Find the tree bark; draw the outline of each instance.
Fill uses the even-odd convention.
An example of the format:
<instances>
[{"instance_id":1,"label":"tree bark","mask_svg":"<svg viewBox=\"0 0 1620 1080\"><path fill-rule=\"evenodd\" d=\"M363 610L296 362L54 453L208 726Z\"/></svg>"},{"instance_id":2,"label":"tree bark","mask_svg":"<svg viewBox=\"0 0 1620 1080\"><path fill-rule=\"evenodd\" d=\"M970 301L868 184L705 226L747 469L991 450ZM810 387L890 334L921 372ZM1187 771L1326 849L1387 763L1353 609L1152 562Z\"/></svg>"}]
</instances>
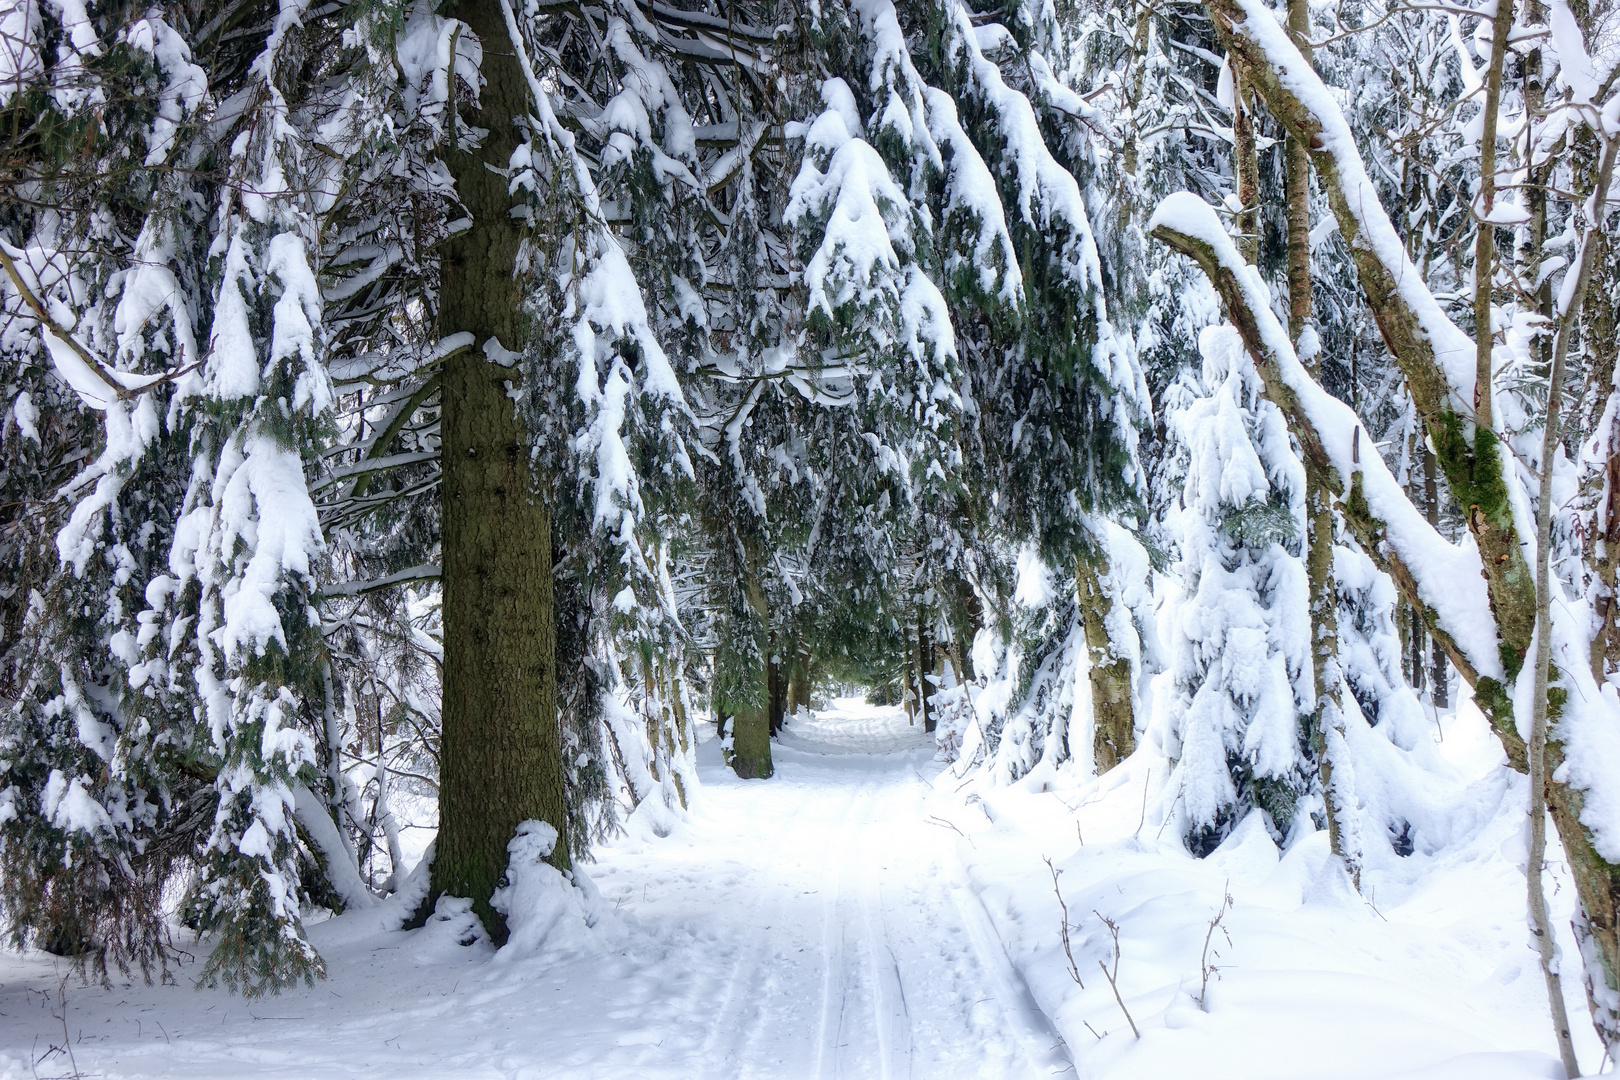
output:
<instances>
[{"instance_id":1,"label":"tree bark","mask_svg":"<svg viewBox=\"0 0 1620 1080\"><path fill-rule=\"evenodd\" d=\"M738 777L744 779L764 779L773 775L774 770L770 746L770 723L767 709L759 706L740 707L733 715L732 726L733 735L732 768Z\"/></svg>"},{"instance_id":2,"label":"tree bark","mask_svg":"<svg viewBox=\"0 0 1620 1080\"><path fill-rule=\"evenodd\" d=\"M1077 560L1076 571L1079 610L1088 651L1090 684L1094 724L1093 749L1095 768L1099 774L1113 767L1134 751L1134 713L1130 662L1128 658L1115 655L1108 629L1115 602L1103 583L1110 569L1104 556L1099 552Z\"/></svg>"},{"instance_id":3,"label":"tree bark","mask_svg":"<svg viewBox=\"0 0 1620 1080\"><path fill-rule=\"evenodd\" d=\"M775 634L772 638L771 654L767 659L766 670L769 728L772 737L781 733L787 709L788 695L788 683L781 656L775 644Z\"/></svg>"},{"instance_id":4,"label":"tree bark","mask_svg":"<svg viewBox=\"0 0 1620 1080\"><path fill-rule=\"evenodd\" d=\"M1320 464L1306 463L1308 533L1306 558L1309 589L1311 652L1317 706L1308 720L1312 747L1316 755L1331 851L1342 858L1355 886L1359 892L1362 856L1349 814L1356 801L1343 770L1335 768L1345 747L1345 724L1343 712L1343 688L1338 652L1336 583L1333 574L1334 516L1330 489Z\"/></svg>"},{"instance_id":5,"label":"tree bark","mask_svg":"<svg viewBox=\"0 0 1620 1080\"><path fill-rule=\"evenodd\" d=\"M798 647L792 654L788 684L788 709L792 712L810 709L811 682L810 675L811 658Z\"/></svg>"},{"instance_id":6,"label":"tree bark","mask_svg":"<svg viewBox=\"0 0 1620 1080\"><path fill-rule=\"evenodd\" d=\"M1437 710L1449 707L1449 681L1446 656L1439 641L1430 637L1430 672L1429 679L1431 700ZM1439 499L1437 483L1438 462L1433 452L1425 447L1423 456L1424 467L1425 512L1428 523L1438 531L1439 517Z\"/></svg>"},{"instance_id":7,"label":"tree bark","mask_svg":"<svg viewBox=\"0 0 1620 1080\"><path fill-rule=\"evenodd\" d=\"M1235 191L1240 208L1235 219L1238 249L1248 263L1258 263L1260 218L1258 209L1259 199L1259 169L1253 117L1249 103L1244 100L1247 89L1235 65L1232 69L1233 83L1233 101L1234 169Z\"/></svg>"},{"instance_id":8,"label":"tree bark","mask_svg":"<svg viewBox=\"0 0 1620 1080\"><path fill-rule=\"evenodd\" d=\"M1477 226L1475 251L1474 330L1476 349L1475 419L1479 432L1488 433L1493 429L1493 382L1492 359L1494 335L1491 323L1492 282L1495 266L1494 227L1482 219ZM1480 148L1481 174L1477 214L1487 218L1493 210L1496 188L1496 142L1504 63L1514 10L1513 0L1498 0L1493 20L1492 51L1484 81L1483 126Z\"/></svg>"},{"instance_id":9,"label":"tree bark","mask_svg":"<svg viewBox=\"0 0 1620 1080\"><path fill-rule=\"evenodd\" d=\"M933 675L934 659L934 647L925 624L923 613L920 609L918 615L916 661L916 679L918 691L918 706L925 732L931 733L935 730L936 720L931 707L931 698L934 687L928 676Z\"/></svg>"},{"instance_id":10,"label":"tree bark","mask_svg":"<svg viewBox=\"0 0 1620 1080\"><path fill-rule=\"evenodd\" d=\"M1313 320L1313 305L1309 230L1310 160L1308 146L1295 133L1285 133L1284 153L1287 238L1288 327L1290 339L1297 343L1303 330ZM1307 0L1288 0L1288 30L1307 62L1311 61L1309 14Z\"/></svg>"},{"instance_id":11,"label":"tree bark","mask_svg":"<svg viewBox=\"0 0 1620 1080\"><path fill-rule=\"evenodd\" d=\"M497 944L507 935L504 920L488 903L508 864L506 846L523 820L544 820L560 833L550 861L561 869L570 865L556 700L555 641L550 515L530 467L529 440L506 390L517 371L493 363L479 347L450 357L443 369L441 394L444 665L438 832L428 905L441 895L467 897ZM444 157L474 225L444 246L438 327L441 336L470 331L480 345L492 340L513 353L525 346L521 286L513 272L521 236L503 174L517 141L516 120L529 112L528 92L497 0L458 0L445 13L464 21L483 43L485 87L464 125L488 129L482 145L469 153L447 147Z\"/></svg>"},{"instance_id":12,"label":"tree bark","mask_svg":"<svg viewBox=\"0 0 1620 1080\"><path fill-rule=\"evenodd\" d=\"M1581 1075L1572 1044L1544 888L1544 864L1546 840L1547 779L1546 775L1551 654L1551 607L1550 558L1553 491L1553 464L1559 443L1560 415L1566 349L1557 348L1551 364L1536 522L1537 532L1536 566L1537 624L1531 730L1528 751L1530 797L1528 810L1530 831L1526 869L1527 899L1533 943L1538 953L1562 1063L1569 1078Z\"/></svg>"},{"instance_id":13,"label":"tree bark","mask_svg":"<svg viewBox=\"0 0 1620 1080\"><path fill-rule=\"evenodd\" d=\"M731 715L732 749L731 765L738 778L763 779L773 775L774 767L771 755L771 712L773 705L772 658L767 652L772 648L770 635L757 631L752 634L739 636L735 646L742 651L730 659L737 665L736 684L731 690L737 700L720 704ZM744 597L750 610L760 626L767 622L770 610L768 600L756 574L750 569L750 575L744 583Z\"/></svg>"}]
</instances>

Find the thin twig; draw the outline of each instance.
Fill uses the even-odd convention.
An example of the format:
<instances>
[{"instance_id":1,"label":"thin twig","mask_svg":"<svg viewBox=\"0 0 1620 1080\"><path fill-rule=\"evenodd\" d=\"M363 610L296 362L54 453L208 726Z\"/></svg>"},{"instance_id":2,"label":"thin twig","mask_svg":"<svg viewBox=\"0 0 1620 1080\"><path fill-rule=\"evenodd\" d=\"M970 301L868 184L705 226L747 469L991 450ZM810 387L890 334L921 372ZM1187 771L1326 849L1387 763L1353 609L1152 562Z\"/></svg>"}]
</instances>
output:
<instances>
[{"instance_id":1,"label":"thin twig","mask_svg":"<svg viewBox=\"0 0 1620 1080\"><path fill-rule=\"evenodd\" d=\"M1113 957L1114 967L1112 971L1099 959L1098 965L1108 980L1115 997L1136 1038L1140 1040L1140 1033L1124 1002L1117 985L1117 973L1120 957L1118 924L1094 909L1094 913L1110 931L1113 942Z\"/></svg>"},{"instance_id":2,"label":"thin twig","mask_svg":"<svg viewBox=\"0 0 1620 1080\"><path fill-rule=\"evenodd\" d=\"M1144 780L1144 788L1142 800L1141 812L1139 818L1139 823L1135 835L1139 835L1145 821L1145 810L1152 770L1149 768L1146 773Z\"/></svg>"},{"instance_id":3,"label":"thin twig","mask_svg":"<svg viewBox=\"0 0 1620 1080\"><path fill-rule=\"evenodd\" d=\"M1223 889L1223 901L1215 914L1209 922L1201 957L1201 987L1199 997L1199 1003L1202 1010L1207 1012L1207 986L1212 973L1219 979L1219 968L1209 963L1210 949L1213 934L1218 927L1230 946L1232 944L1230 936L1222 922L1225 913L1233 905L1233 899L1229 893L1229 879Z\"/></svg>"},{"instance_id":4,"label":"thin twig","mask_svg":"<svg viewBox=\"0 0 1620 1080\"><path fill-rule=\"evenodd\" d=\"M1060 889L1058 880L1061 872L1055 868L1050 858L1043 858L1052 876L1053 886L1062 912L1061 935L1061 942L1071 976L1080 988L1085 988L1073 956L1069 931L1070 927L1067 906Z\"/></svg>"}]
</instances>

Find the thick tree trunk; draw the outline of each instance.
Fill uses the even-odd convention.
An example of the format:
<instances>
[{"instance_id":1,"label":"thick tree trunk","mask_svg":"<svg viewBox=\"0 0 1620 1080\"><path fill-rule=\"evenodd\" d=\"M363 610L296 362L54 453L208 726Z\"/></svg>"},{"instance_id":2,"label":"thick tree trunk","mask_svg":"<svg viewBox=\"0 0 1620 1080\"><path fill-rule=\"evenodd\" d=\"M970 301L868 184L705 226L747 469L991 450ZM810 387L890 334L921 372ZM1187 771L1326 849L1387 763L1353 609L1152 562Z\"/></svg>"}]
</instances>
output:
<instances>
[{"instance_id":1,"label":"thick tree trunk","mask_svg":"<svg viewBox=\"0 0 1620 1080\"><path fill-rule=\"evenodd\" d=\"M550 517L530 469L529 441L506 390L516 371L491 363L479 347L449 358L442 374L442 557L444 661L438 838L436 842L429 903L446 894L467 897L497 943L505 939L505 923L488 903L508 864L506 846L519 822L538 818L557 828L560 837L550 861L564 869L570 862L556 700L555 641ZM504 175L517 135L514 121L529 112L527 92L497 0L459 0L445 13L465 21L484 43L482 106L464 120L489 131L481 148L469 153L447 150L445 158L474 225L444 246L438 327L442 335L470 331L480 346L492 339L514 353L524 347L520 287L513 274L520 237Z\"/></svg>"},{"instance_id":2,"label":"thick tree trunk","mask_svg":"<svg viewBox=\"0 0 1620 1080\"><path fill-rule=\"evenodd\" d=\"M771 753L772 711L776 700L771 638L761 633L739 637L735 647L742 651L730 658L736 669L730 694L735 699L721 704L731 717L732 749L731 766L738 777L745 779L768 778L774 771ZM751 572L744 584L744 597L758 625L766 625L770 612L769 603L757 576Z\"/></svg>"},{"instance_id":3,"label":"thick tree trunk","mask_svg":"<svg viewBox=\"0 0 1620 1080\"><path fill-rule=\"evenodd\" d=\"M733 734L732 767L737 776L744 779L769 778L774 772L770 746L770 723L767 708L754 706L741 708L733 714L732 727Z\"/></svg>"},{"instance_id":4,"label":"thick tree trunk","mask_svg":"<svg viewBox=\"0 0 1620 1080\"><path fill-rule=\"evenodd\" d=\"M1132 694L1131 666L1128 658L1115 656L1107 626L1115 603L1102 582L1109 569L1100 552L1091 558L1081 557L1076 563L1078 603L1090 661L1089 679L1094 715L1093 751L1096 771L1100 774L1113 767L1134 751L1134 712Z\"/></svg>"}]
</instances>

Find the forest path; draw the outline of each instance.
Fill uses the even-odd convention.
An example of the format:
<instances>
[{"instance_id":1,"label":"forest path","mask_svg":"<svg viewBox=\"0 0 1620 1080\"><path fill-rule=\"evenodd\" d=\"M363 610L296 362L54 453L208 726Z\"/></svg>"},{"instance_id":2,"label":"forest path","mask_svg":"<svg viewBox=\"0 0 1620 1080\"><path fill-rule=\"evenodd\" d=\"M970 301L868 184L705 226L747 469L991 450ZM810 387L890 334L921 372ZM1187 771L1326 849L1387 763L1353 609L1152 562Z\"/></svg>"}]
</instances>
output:
<instances>
[{"instance_id":1,"label":"forest path","mask_svg":"<svg viewBox=\"0 0 1620 1080\"><path fill-rule=\"evenodd\" d=\"M650 877L662 882L670 915L681 907L711 936L713 968L691 984L694 1012L708 1003L707 1035L688 1075L749 1078L993 1078L1049 1075L1057 1036L1026 1000L953 854L957 833L928 815L935 766L931 736L908 724L902 711L845 699L812 716L795 718L774 748L776 774L769 782L737 781L706 746L703 806L688 831L708 866L691 876L660 872L650 864L674 853L650 845L633 859L616 848L592 871L605 896L630 895Z\"/></svg>"},{"instance_id":2,"label":"forest path","mask_svg":"<svg viewBox=\"0 0 1620 1080\"><path fill-rule=\"evenodd\" d=\"M102 1077L360 1077L538 1080L629 1077L689 1080L1012 1080L1072 1074L1064 1048L1012 969L955 854L960 835L930 818L937 772L931 739L896 710L842 700L823 713L794 720L775 748L777 774L769 781L739 781L722 763L713 739L699 748L703 794L690 819L662 838L639 819L586 870L617 914L591 935L562 934L557 952L516 960L480 944L463 947L455 924L439 923L409 934L384 929L375 912L361 911L309 927L330 971L326 981L258 1001L191 987L197 965L188 962L174 986L82 986L62 961L37 953L0 952L0 1080L81 1074ZM74 1058L50 1049L71 1041Z\"/></svg>"}]
</instances>

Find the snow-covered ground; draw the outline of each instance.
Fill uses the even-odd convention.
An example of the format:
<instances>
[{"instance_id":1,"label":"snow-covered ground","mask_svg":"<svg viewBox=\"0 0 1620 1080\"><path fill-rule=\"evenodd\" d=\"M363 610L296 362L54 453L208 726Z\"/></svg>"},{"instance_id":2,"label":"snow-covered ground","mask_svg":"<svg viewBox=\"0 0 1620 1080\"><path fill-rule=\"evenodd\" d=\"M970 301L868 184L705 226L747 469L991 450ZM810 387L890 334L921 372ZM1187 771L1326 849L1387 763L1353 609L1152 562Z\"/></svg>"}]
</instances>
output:
<instances>
[{"instance_id":1,"label":"snow-covered ground","mask_svg":"<svg viewBox=\"0 0 1620 1080\"><path fill-rule=\"evenodd\" d=\"M486 945L460 946L457 925L442 922L413 933L382 930L376 911L346 915L310 928L331 977L313 987L254 1002L189 986L188 968L174 987L117 984L109 991L66 980L66 1029L78 1071L103 1077L615 1077L845 1077L986 1078L1040 1075L1067 1065L1059 1039L1025 995L965 881L951 828L928 822L936 766L930 740L897 709L873 709L848 700L811 719L800 718L775 750L778 774L769 782L739 782L722 766L713 740L701 747L703 801L690 820L662 839L639 828L605 849L588 871L614 912L589 934L574 933L547 954L500 962ZM65 1041L58 973L68 966L44 954L0 954L0 1079L34 1077L34 1061ZM38 1063L38 1076L69 1074L74 1066L59 1052Z\"/></svg>"},{"instance_id":2,"label":"snow-covered ground","mask_svg":"<svg viewBox=\"0 0 1620 1080\"><path fill-rule=\"evenodd\" d=\"M1206 860L1194 860L1162 824L1175 796L1166 783L1169 765L1146 748L1101 779L1060 774L1046 789L968 787L966 803L935 807L970 835L961 852L1012 960L1069 1045L1081 1076L1119 1080L1196 1077L1200 1080L1522 1080L1563 1077L1548 1019L1545 990L1525 925L1524 835L1526 783L1505 767L1499 744L1476 709L1468 703L1445 723L1438 749L1463 779L1451 816L1455 839L1438 853L1382 858L1364 872L1360 897L1330 855L1325 832L1306 836L1281 855L1255 814ZM1565 987L1575 1044L1587 1075L1609 1068L1589 1022L1570 921L1573 899L1567 868L1559 857L1550 867L1548 888L1567 973ZM1118 925L1118 991L1142 1037L1136 1038L1100 964L1115 965L1115 947L1104 917ZM1061 946L1062 912L1047 859L1051 857L1067 909L1074 974ZM1211 929L1227 893L1233 904Z\"/></svg>"},{"instance_id":3,"label":"snow-covered ground","mask_svg":"<svg viewBox=\"0 0 1620 1080\"><path fill-rule=\"evenodd\" d=\"M107 1077L877 1077L915 1080L1073 1075L1120 1080L1252 1078L1499 1080L1558 1076L1539 977L1522 924L1522 782L1495 765L1499 754L1476 713L1449 720L1443 752L1476 777L1465 811L1481 824L1449 849L1369 875L1367 904L1327 869L1325 845L1310 837L1281 858L1264 831L1250 826L1201 863L1158 830L1163 799L1142 753L1100 782L1061 777L1046 790L966 787L933 761L932 745L900 712L847 700L793 723L776 749L776 778L739 782L721 765L713 740L701 747L703 798L689 820L663 838L641 825L605 849L589 872L603 896L596 928L566 927L537 955L495 954L450 920L411 933L383 929L387 911L356 912L311 927L332 976L313 987L254 1002L189 986L190 963L175 986L83 986L62 962L41 954L0 953L0 1080L72 1075ZM1105 915L1119 926L1118 988L1142 1037L1136 1040L1098 962L1113 960ZM1069 975L1047 857L1058 867L1081 989ZM1588 1072L1600 1065L1577 985L1570 986L1575 1033ZM1213 973L1199 1007L1206 935ZM1226 889L1235 905L1208 931ZM1553 896L1567 927L1569 887Z\"/></svg>"}]
</instances>

